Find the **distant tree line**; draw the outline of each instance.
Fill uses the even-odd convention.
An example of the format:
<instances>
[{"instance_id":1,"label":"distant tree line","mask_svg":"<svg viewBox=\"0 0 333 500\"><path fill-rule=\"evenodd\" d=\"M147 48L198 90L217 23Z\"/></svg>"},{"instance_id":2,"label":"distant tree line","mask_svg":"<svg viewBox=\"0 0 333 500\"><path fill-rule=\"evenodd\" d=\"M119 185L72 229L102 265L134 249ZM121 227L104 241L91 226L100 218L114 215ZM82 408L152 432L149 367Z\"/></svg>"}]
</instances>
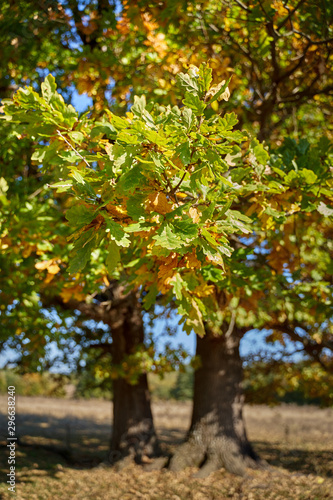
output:
<instances>
[{"instance_id":1,"label":"distant tree line","mask_svg":"<svg viewBox=\"0 0 333 500\"><path fill-rule=\"evenodd\" d=\"M243 385L246 404L263 404L274 405L282 403L291 403L299 405L309 404L324 407L333 406L333 375L319 369L307 360L287 364L274 360L252 360L245 365L245 377ZM87 399L96 398L111 399L113 394L112 383L109 379L100 380L90 372L83 372L79 374L64 375L45 372L41 373L31 373L22 375L10 369L0 371L0 394L6 394L8 385L15 385L17 395L28 396L58 397L63 399L69 392L66 388L73 388L70 392L74 398ZM167 373L162 377L156 374L149 374L149 384L153 399L162 400L191 401L193 396L193 380L194 372L192 366L187 366L184 370Z\"/></svg>"}]
</instances>

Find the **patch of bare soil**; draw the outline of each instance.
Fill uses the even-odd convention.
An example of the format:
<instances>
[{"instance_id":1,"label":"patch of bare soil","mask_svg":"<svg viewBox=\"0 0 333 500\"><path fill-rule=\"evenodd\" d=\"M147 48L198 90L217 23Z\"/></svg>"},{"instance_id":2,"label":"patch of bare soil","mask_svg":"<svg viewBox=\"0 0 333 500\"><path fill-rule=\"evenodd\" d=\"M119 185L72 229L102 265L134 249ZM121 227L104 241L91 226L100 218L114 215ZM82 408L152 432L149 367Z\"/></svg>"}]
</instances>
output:
<instances>
[{"instance_id":1,"label":"patch of bare soil","mask_svg":"<svg viewBox=\"0 0 333 500\"><path fill-rule=\"evenodd\" d=\"M249 437L255 449L271 466L268 470L248 471L247 477L239 478L222 469L205 479L194 479L195 469L190 469L176 474L166 470L147 472L141 467L130 464L120 471L103 465L108 451L112 410L110 402L95 400L87 401L18 397L17 406L17 435L20 440L16 450L16 498L20 500L53 499L133 500L137 499L158 500L221 500L225 499L258 500L286 500L316 500L333 499L333 409L323 409L285 405L274 408L259 406L245 407L245 415ZM155 402L152 407L158 434L166 453L171 453L184 438L190 422L191 403ZM4 481L0 486L0 498L8 500L13 498L6 485L8 469L6 446L7 430L7 396L0 396L0 438L2 450L0 458L0 473Z\"/></svg>"}]
</instances>

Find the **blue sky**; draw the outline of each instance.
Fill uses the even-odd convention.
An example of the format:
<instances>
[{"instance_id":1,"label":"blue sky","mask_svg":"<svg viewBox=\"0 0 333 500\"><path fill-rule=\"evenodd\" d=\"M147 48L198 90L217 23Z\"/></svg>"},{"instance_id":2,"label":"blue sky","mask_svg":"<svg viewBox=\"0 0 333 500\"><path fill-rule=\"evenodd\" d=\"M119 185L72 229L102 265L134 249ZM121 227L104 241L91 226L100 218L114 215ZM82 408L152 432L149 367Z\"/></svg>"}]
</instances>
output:
<instances>
[{"instance_id":1,"label":"blue sky","mask_svg":"<svg viewBox=\"0 0 333 500\"><path fill-rule=\"evenodd\" d=\"M194 332L189 335L182 331L181 327L178 327L176 335L172 337L165 333L165 320L157 320L154 327L154 337L156 341L156 346L159 351L163 351L164 346L168 343L171 347L176 348L181 344L190 355L195 355L196 339ZM266 331L251 330L242 338L240 346L240 353L243 358L265 351L275 354L279 353L279 348L275 345L266 344L264 338L267 333ZM9 361L13 361L16 357L15 351L7 349L0 354L0 370ZM64 365L61 364L50 371L68 373L68 368ZM50 350L51 355L54 356L58 353L57 348L53 345ZM176 326L179 320L180 316L175 316L174 321L174 325ZM293 352L295 346L290 343L288 351ZM294 355L290 358L295 361L301 357L297 355Z\"/></svg>"}]
</instances>

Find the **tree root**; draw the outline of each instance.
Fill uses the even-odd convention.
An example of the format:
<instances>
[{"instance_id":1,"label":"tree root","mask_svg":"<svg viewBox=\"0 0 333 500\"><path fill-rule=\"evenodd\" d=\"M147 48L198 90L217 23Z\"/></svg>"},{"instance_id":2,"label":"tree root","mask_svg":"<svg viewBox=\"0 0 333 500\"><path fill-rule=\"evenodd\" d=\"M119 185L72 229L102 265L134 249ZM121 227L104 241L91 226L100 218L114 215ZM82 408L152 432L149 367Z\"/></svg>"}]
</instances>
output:
<instances>
[{"instance_id":1,"label":"tree root","mask_svg":"<svg viewBox=\"0 0 333 500\"><path fill-rule=\"evenodd\" d=\"M199 467L198 473L195 473L194 477L203 478L209 476L211 473L224 468L229 472L241 476L246 476L246 468L267 468L267 463L259 459L254 453L250 454L242 453L238 443L231 439L224 437L217 438L208 444L192 437L189 440L179 447L170 461L169 470L178 472L188 467Z\"/></svg>"},{"instance_id":2,"label":"tree root","mask_svg":"<svg viewBox=\"0 0 333 500\"><path fill-rule=\"evenodd\" d=\"M176 472L180 471L188 467L198 467L202 464L205 459L205 451L198 445L193 441L188 441L181 445L171 459L169 465L169 470Z\"/></svg>"}]
</instances>

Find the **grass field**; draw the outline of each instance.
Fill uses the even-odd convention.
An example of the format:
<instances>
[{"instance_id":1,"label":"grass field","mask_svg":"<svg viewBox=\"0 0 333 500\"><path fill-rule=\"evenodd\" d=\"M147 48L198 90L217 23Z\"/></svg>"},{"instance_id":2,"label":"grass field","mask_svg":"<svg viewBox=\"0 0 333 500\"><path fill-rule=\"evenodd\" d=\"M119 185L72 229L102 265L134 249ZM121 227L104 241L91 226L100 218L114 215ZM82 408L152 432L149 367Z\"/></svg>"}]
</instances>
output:
<instances>
[{"instance_id":1,"label":"grass field","mask_svg":"<svg viewBox=\"0 0 333 500\"><path fill-rule=\"evenodd\" d=\"M17 406L17 434L23 443L16 448L16 495L8 492L6 483L8 470L6 447L7 429L7 396L0 396L0 438L1 442L0 473L3 481L0 485L0 498L6 500L14 498L21 500L55 499L133 500L137 499L162 500L220 500L227 499L252 500L288 499L293 500L314 500L333 499L333 409L320 409L313 407L282 406L274 408L262 406L245 407L245 415L249 436L256 450L271 466L268 470L255 471L249 470L247 476L242 478L233 475L222 469L205 479L195 479L193 468L177 474L165 470L148 472L141 467L130 464L120 471L100 463L106 458L110 434L111 404L105 401L94 400L88 401L18 397ZM182 440L189 425L191 409L190 403L155 402L153 406L156 428L165 451L170 453Z\"/></svg>"}]
</instances>

